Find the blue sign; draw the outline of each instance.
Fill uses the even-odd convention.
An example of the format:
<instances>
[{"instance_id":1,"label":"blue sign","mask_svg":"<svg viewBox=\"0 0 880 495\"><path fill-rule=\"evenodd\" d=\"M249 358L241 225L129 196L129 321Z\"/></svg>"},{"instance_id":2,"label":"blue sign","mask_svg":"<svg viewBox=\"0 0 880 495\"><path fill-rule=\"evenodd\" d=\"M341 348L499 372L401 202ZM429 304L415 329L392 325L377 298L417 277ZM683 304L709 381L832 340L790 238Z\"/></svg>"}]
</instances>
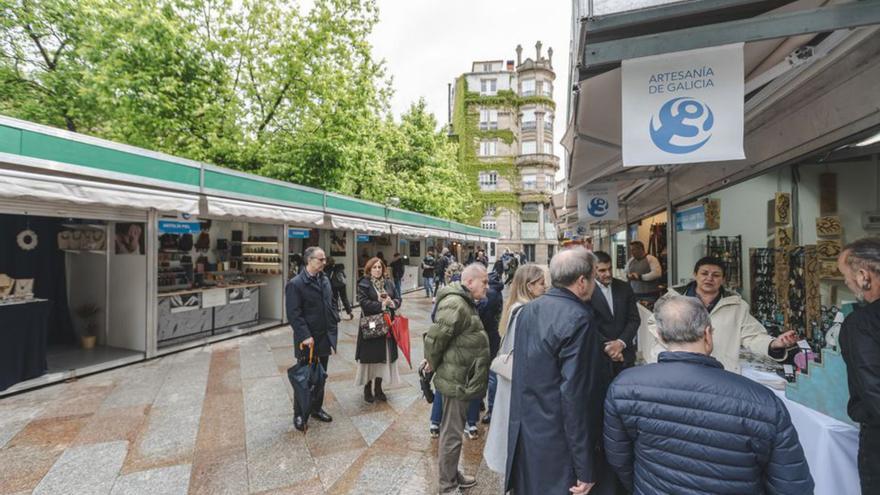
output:
<instances>
[{"instance_id":1,"label":"blue sign","mask_svg":"<svg viewBox=\"0 0 880 495\"><path fill-rule=\"evenodd\" d=\"M703 230L706 228L705 217L705 206L701 204L684 210L678 211L675 214L675 219L676 231Z\"/></svg>"},{"instance_id":2,"label":"blue sign","mask_svg":"<svg viewBox=\"0 0 880 495\"><path fill-rule=\"evenodd\" d=\"M370 235L364 234L358 234L357 237L357 242L370 242Z\"/></svg>"},{"instance_id":3,"label":"blue sign","mask_svg":"<svg viewBox=\"0 0 880 495\"><path fill-rule=\"evenodd\" d=\"M609 202L604 198L599 197L595 197L590 200L587 210L590 215L597 218L605 216L608 212L609 208Z\"/></svg>"},{"instance_id":4,"label":"blue sign","mask_svg":"<svg viewBox=\"0 0 880 495\"><path fill-rule=\"evenodd\" d=\"M158 223L158 230L160 233L179 234L198 234L201 230L200 222L188 222L176 221L160 220Z\"/></svg>"},{"instance_id":5,"label":"blue sign","mask_svg":"<svg viewBox=\"0 0 880 495\"><path fill-rule=\"evenodd\" d=\"M714 116L709 106L693 98L687 97L678 97L666 101L662 106L659 112L660 125L655 130L655 116L651 116L649 127L650 135L653 142L658 148L666 152L676 154L685 154L693 152L699 149L708 142L711 137L710 131L714 125ZM687 145L675 144L675 138L685 138L688 142L695 138L700 139L697 143Z\"/></svg>"},{"instance_id":6,"label":"blue sign","mask_svg":"<svg viewBox=\"0 0 880 495\"><path fill-rule=\"evenodd\" d=\"M292 239L306 239L310 237L310 231L307 229L302 229L288 228L288 237Z\"/></svg>"}]
</instances>

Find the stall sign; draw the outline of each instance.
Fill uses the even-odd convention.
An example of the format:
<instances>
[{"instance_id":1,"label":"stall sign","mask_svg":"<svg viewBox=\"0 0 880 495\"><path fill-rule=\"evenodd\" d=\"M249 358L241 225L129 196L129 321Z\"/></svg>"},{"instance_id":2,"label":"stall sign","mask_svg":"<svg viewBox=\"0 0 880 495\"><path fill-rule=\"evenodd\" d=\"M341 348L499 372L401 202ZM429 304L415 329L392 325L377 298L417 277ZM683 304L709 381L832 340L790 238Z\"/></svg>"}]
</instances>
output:
<instances>
[{"instance_id":1,"label":"stall sign","mask_svg":"<svg viewBox=\"0 0 880 495\"><path fill-rule=\"evenodd\" d=\"M310 237L310 231L307 229L302 229L288 228L288 237L292 239L306 239Z\"/></svg>"},{"instance_id":2,"label":"stall sign","mask_svg":"<svg viewBox=\"0 0 880 495\"><path fill-rule=\"evenodd\" d=\"M675 219L676 231L680 232L685 231L702 230L706 229L705 207L702 203L689 208L675 212Z\"/></svg>"},{"instance_id":3,"label":"stall sign","mask_svg":"<svg viewBox=\"0 0 880 495\"><path fill-rule=\"evenodd\" d=\"M618 216L618 208L617 187L615 183L599 183L585 186L578 190L578 217L579 221L598 221L617 220Z\"/></svg>"},{"instance_id":4,"label":"stall sign","mask_svg":"<svg viewBox=\"0 0 880 495\"><path fill-rule=\"evenodd\" d=\"M357 237L357 242L362 243L370 242L370 235L364 234L358 234Z\"/></svg>"},{"instance_id":5,"label":"stall sign","mask_svg":"<svg viewBox=\"0 0 880 495\"><path fill-rule=\"evenodd\" d=\"M158 229L160 233L179 234L198 234L201 230L201 224L198 222L186 222L178 221L160 220L158 223Z\"/></svg>"},{"instance_id":6,"label":"stall sign","mask_svg":"<svg viewBox=\"0 0 880 495\"><path fill-rule=\"evenodd\" d=\"M205 290L202 295L202 308L209 308L227 305L227 291L223 288L219 288L217 289L213 289Z\"/></svg>"},{"instance_id":7,"label":"stall sign","mask_svg":"<svg viewBox=\"0 0 880 495\"><path fill-rule=\"evenodd\" d=\"M622 61L622 153L624 166L643 166L745 159L743 147L744 91L743 42L719 47L712 47L627 60Z\"/></svg>"}]
</instances>

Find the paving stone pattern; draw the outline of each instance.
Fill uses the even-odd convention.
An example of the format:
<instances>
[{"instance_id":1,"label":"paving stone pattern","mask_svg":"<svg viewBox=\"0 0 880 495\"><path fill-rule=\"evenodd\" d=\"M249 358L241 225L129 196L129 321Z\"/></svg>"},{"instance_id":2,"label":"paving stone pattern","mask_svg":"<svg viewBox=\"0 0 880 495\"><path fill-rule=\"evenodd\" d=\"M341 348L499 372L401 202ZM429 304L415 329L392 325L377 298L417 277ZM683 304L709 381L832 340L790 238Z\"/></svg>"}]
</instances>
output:
<instances>
[{"instance_id":1,"label":"paving stone pattern","mask_svg":"<svg viewBox=\"0 0 880 495\"><path fill-rule=\"evenodd\" d=\"M0 400L0 494L174 495L179 494L428 494L437 492L437 444L428 434L430 406L421 398L417 375L400 356L401 385L387 389L388 403L365 404L360 387L354 386L356 321L343 320L340 329L339 353L330 359L325 408L335 419L329 425L312 420L305 436L292 427L292 392L285 371L293 362L293 342L289 327L233 339ZM480 484L466 492L470 495L501 493L499 477L487 469L482 460L484 430L479 440L464 440L462 466L465 472L477 475ZM422 359L422 335L429 327L430 301L418 292L404 297L403 314L410 318L414 364Z\"/></svg>"}]
</instances>

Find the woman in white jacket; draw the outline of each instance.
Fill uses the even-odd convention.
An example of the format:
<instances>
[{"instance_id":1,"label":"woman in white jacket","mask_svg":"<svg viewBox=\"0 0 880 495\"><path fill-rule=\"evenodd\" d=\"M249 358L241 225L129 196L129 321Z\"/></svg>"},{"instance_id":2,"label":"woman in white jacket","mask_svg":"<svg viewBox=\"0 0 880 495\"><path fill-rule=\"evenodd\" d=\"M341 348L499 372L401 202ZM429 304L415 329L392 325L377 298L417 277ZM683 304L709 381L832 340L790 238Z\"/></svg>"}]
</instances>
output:
<instances>
[{"instance_id":1,"label":"woman in white jacket","mask_svg":"<svg viewBox=\"0 0 880 495\"><path fill-rule=\"evenodd\" d=\"M513 278L509 296L505 304L499 324L502 340L498 355L505 355L513 351L514 336L517 312L522 306L544 294L549 286L549 271L546 266L529 263L519 267ZM506 464L511 388L511 382L499 374L491 422L484 449L484 455L488 467L496 472L504 474Z\"/></svg>"}]
</instances>

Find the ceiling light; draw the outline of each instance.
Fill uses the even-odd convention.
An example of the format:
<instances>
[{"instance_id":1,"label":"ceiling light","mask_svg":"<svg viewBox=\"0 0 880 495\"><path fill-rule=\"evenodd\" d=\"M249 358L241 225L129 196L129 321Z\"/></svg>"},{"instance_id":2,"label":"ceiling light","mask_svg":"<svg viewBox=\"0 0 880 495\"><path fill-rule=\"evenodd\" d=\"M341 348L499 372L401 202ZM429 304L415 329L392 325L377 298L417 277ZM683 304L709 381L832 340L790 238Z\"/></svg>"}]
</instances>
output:
<instances>
[{"instance_id":1,"label":"ceiling light","mask_svg":"<svg viewBox=\"0 0 880 495\"><path fill-rule=\"evenodd\" d=\"M861 147L866 146L867 146L880 142L880 132L878 132L878 133L862 141L855 144L855 146Z\"/></svg>"}]
</instances>

